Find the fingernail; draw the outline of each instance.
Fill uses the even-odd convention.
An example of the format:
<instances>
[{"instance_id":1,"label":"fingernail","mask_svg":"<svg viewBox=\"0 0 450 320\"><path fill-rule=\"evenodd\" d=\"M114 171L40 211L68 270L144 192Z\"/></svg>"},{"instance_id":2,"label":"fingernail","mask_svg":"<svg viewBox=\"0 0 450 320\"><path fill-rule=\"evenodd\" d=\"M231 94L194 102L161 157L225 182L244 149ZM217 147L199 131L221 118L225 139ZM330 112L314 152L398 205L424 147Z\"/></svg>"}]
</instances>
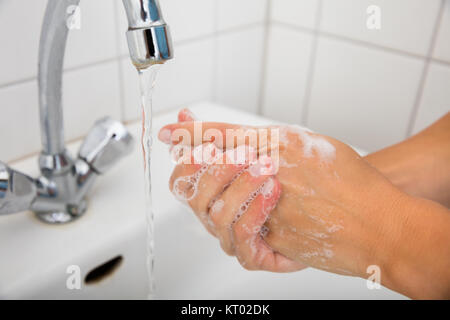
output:
<instances>
[{"instance_id":1,"label":"fingernail","mask_svg":"<svg viewBox=\"0 0 450 320\"><path fill-rule=\"evenodd\" d=\"M178 121L180 122L191 121L195 121L196 119L195 115L189 110L189 109L185 108L181 110L178 115Z\"/></svg>"},{"instance_id":2,"label":"fingernail","mask_svg":"<svg viewBox=\"0 0 450 320\"><path fill-rule=\"evenodd\" d=\"M171 144L171 131L169 129L165 128L164 128L159 132L158 137L158 139L164 143L169 144Z\"/></svg>"},{"instance_id":3,"label":"fingernail","mask_svg":"<svg viewBox=\"0 0 450 320\"><path fill-rule=\"evenodd\" d=\"M274 179L271 176L264 184L261 190L261 194L265 197L263 198L268 198L272 196L273 192L273 191L275 187Z\"/></svg>"}]
</instances>

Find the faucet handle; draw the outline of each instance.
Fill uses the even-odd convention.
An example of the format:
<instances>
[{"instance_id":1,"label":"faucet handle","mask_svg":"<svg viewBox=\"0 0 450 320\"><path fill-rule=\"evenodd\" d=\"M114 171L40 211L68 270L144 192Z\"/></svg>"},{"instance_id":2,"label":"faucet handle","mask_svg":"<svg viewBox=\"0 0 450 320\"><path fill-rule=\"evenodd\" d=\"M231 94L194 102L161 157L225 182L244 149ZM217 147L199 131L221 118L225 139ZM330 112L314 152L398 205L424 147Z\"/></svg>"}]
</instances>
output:
<instances>
[{"instance_id":1,"label":"faucet handle","mask_svg":"<svg viewBox=\"0 0 450 320\"><path fill-rule=\"evenodd\" d=\"M36 189L35 181L27 175L11 169L4 163L0 162L0 215L13 213L23 211L29 209L37 194Z\"/></svg>"},{"instance_id":2,"label":"faucet handle","mask_svg":"<svg viewBox=\"0 0 450 320\"><path fill-rule=\"evenodd\" d=\"M105 117L97 121L85 139L79 151L79 157L87 163L96 172L101 174L105 172L119 160L127 154L131 152L133 144L133 138L124 125L120 122L107 117Z\"/></svg>"}]
</instances>

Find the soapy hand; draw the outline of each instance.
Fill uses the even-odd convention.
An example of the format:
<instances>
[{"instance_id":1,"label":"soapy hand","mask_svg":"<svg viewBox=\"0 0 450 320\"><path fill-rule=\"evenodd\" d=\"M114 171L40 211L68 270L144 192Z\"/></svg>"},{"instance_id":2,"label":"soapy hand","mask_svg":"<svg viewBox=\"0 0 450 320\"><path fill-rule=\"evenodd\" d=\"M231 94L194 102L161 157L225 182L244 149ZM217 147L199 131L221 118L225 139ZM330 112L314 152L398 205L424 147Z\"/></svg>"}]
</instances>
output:
<instances>
[{"instance_id":1,"label":"soapy hand","mask_svg":"<svg viewBox=\"0 0 450 320\"><path fill-rule=\"evenodd\" d=\"M444 285L429 279L430 265L424 261L436 261L434 256L448 253L448 210L428 201L414 198L399 190L351 148L340 141L293 126L276 126L257 128L222 123L196 122L188 110L183 110L179 116L179 123L167 125L159 133L160 140L172 146L172 153L178 163L170 180L170 188L179 199L187 202L209 231L220 239L224 251L237 257L246 269L280 272L296 271L309 266L336 273L366 278L368 266L377 266L383 274L383 284L399 291L418 296L434 294L436 288ZM446 273L448 260L442 260L433 268ZM245 160L237 163L230 160L237 152ZM416 283L423 276L418 286L407 277L412 272ZM236 133L234 139L229 139L229 131ZM430 245L438 249L433 252L426 249Z\"/></svg>"},{"instance_id":2,"label":"soapy hand","mask_svg":"<svg viewBox=\"0 0 450 320\"><path fill-rule=\"evenodd\" d=\"M392 185L348 146L338 141L295 127L269 127L265 145L259 134L256 148L244 150L246 161L236 164L227 162L228 152L249 144L248 139L244 139L241 145L234 139L227 141L225 131L244 129L248 138L250 127L216 123L202 123L202 139L195 144L193 140L186 137L194 137L194 118L187 109L179 113L179 123L166 126L160 131L160 137L164 142L175 145L178 163L170 180L170 188L178 199L186 201L209 231L220 239L223 250L230 255L235 255L246 269L258 269L282 272L303 269L303 264L343 274L364 275L375 249L373 239L381 237L393 238L389 231L379 227L375 220L383 219L383 208L395 205L401 196ZM219 130L223 139L204 139L209 129ZM182 142L176 132L183 129L189 133ZM258 174L258 169L271 167L271 174ZM195 163L196 153L201 154L202 161ZM275 148L278 152L274 157Z\"/></svg>"},{"instance_id":3,"label":"soapy hand","mask_svg":"<svg viewBox=\"0 0 450 320\"><path fill-rule=\"evenodd\" d=\"M258 269L279 272L287 272L299 270L305 268L303 264L289 259L271 249L262 238L265 229L264 224L280 197L281 187L274 175L269 172L271 163L269 157L264 161L250 161L256 159L256 153L246 148L231 148L227 151L213 143L201 143L197 146L175 144L170 141L172 134L176 131L175 126L173 131L162 130L159 136L161 140L171 145L171 155L178 164L175 168L171 177L169 185L170 189L179 200L188 204L209 232L219 238L223 250L230 255L236 255L240 262L245 268L254 270ZM186 108L179 113L178 120L180 124L193 125L194 117ZM241 162L232 160L241 155Z\"/></svg>"}]
</instances>

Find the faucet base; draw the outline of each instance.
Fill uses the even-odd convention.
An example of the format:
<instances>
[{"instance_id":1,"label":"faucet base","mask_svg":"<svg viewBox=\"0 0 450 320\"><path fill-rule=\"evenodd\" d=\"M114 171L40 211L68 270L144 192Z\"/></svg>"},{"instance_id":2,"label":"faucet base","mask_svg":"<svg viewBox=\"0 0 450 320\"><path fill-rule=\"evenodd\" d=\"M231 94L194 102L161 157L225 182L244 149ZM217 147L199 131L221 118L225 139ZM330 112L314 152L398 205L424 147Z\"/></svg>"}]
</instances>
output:
<instances>
[{"instance_id":1,"label":"faucet base","mask_svg":"<svg viewBox=\"0 0 450 320\"><path fill-rule=\"evenodd\" d=\"M39 212L35 212L37 218L45 223L54 224L63 224L67 223L72 222L82 216L83 216L86 211L87 207L87 200L82 200L79 204L75 206L71 205L67 205L67 211L61 211Z\"/></svg>"}]
</instances>

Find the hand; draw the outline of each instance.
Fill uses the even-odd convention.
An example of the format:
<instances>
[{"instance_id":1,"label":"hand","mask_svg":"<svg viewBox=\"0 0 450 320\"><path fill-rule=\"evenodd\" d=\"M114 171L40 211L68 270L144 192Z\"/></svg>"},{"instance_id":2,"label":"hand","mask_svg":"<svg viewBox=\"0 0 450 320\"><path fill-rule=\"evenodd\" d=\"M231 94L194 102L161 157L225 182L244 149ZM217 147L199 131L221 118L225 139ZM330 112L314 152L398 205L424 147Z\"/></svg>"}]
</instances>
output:
<instances>
[{"instance_id":1,"label":"hand","mask_svg":"<svg viewBox=\"0 0 450 320\"><path fill-rule=\"evenodd\" d=\"M438 253L447 257L442 263L435 264L436 268L448 277L448 231L449 222L448 211L435 205L414 199L397 189L392 184L348 146L334 139L305 131L298 127L267 127L270 132L279 131L279 143L271 139L262 148L258 135L257 156L269 154L274 161L273 149L279 150L278 165L275 176L252 177L248 174L243 175L243 181L232 178L239 169L231 167L220 167L224 178L203 179L202 173L197 194L189 203L197 214L201 213L205 222L210 217L212 221L204 223L222 242L222 246L227 253L237 255L244 267L276 271L292 271L300 268L302 264L337 273L365 277L368 265L378 265L383 273L383 284L410 295L424 294L434 288L428 276L418 287L400 271L409 270L406 274L414 274L417 280L424 276L422 261L433 261ZM268 205L262 205L263 200L252 202L246 211L238 210L256 186L274 185ZM194 137L194 121L165 126L159 134L163 141L176 144L180 142L174 132L178 129L185 129ZM223 138L227 129L235 130L245 128L241 126L216 123L203 123L203 137L210 128L222 133ZM248 245L247 221L255 222L258 233L252 233L251 238L266 249L263 254ZM212 143L221 150L239 147L235 142L221 139L200 139L200 143ZM200 172L198 167L180 165L174 172L173 180ZM433 228L424 228L423 211L432 211ZM426 244L432 233L434 254L428 253ZM196 198L209 193L200 206L196 204ZM193 146L200 144L185 138L181 143ZM258 263L268 254L270 263ZM230 194L218 201L216 196ZM430 290L422 290L425 282Z\"/></svg>"},{"instance_id":2,"label":"hand","mask_svg":"<svg viewBox=\"0 0 450 320\"><path fill-rule=\"evenodd\" d=\"M393 207L401 195L387 180L371 167L349 147L338 141L294 127L273 127L269 130L279 130L279 144L270 147L279 149L279 164L276 177L264 175L254 177L244 165L224 164L178 164L170 180L170 188L179 199L186 200L208 230L219 238L225 252L236 256L246 268L260 268L279 271L277 267L252 263L251 251L246 242L247 231L254 228L259 231L251 235L262 244L267 244L283 257L318 268L345 274L364 275L371 256L376 248L377 238L392 237L387 230L380 228L384 209ZM185 128L194 134L192 118L183 116L188 111L181 111L179 118L186 121L164 128L173 133L176 129ZM252 201L251 193L263 186L274 186L270 198L260 194ZM242 128L234 125L203 123L204 131L213 126L221 131ZM239 147L234 142L216 141L211 146ZM184 149L184 155L194 162L193 153ZM259 235L262 224L266 226L263 242ZM220 160L225 163L225 153L221 153Z\"/></svg>"},{"instance_id":3,"label":"hand","mask_svg":"<svg viewBox=\"0 0 450 320\"><path fill-rule=\"evenodd\" d=\"M273 175L261 175L255 174L256 165L249 166L248 161L236 164L226 161L230 154L218 149L213 143L199 145L195 149L171 147L171 152L178 164L175 168L171 177L169 185L170 189L179 200L188 204L209 232L219 238L223 250L230 255L236 255L240 262L245 268L253 270L257 269L280 272L287 272L299 270L305 268L303 264L290 260L268 247L261 236L263 226L269 214L278 201L281 191L280 185ZM212 157L208 163L195 163L195 155L198 150L203 151L207 150ZM193 124L193 115L187 110L182 110L179 114L179 123ZM167 131L161 130L159 137L163 141L170 142L171 131L167 137ZM187 159L191 161L182 161Z\"/></svg>"}]
</instances>

